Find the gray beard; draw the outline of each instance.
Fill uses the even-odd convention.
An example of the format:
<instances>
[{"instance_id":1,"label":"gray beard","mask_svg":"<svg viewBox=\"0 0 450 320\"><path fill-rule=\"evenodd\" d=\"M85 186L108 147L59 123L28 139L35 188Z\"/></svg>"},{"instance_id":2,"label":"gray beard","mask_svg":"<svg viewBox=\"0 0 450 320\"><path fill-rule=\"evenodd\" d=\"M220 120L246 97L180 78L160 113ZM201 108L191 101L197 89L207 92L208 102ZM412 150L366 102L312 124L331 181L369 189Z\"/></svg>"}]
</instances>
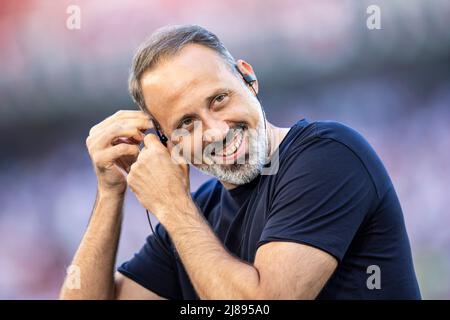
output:
<instances>
[{"instance_id":1,"label":"gray beard","mask_svg":"<svg viewBox=\"0 0 450 320\"><path fill-rule=\"evenodd\" d=\"M241 164L238 163L234 164L211 164L209 165L205 164L197 165L196 168L206 174L211 175L224 182L236 185L242 185L250 182L260 174L266 161L267 151L267 133L264 128L264 117L261 117L261 120L256 131L264 134L249 134L249 155L248 162Z\"/></svg>"},{"instance_id":2,"label":"gray beard","mask_svg":"<svg viewBox=\"0 0 450 320\"><path fill-rule=\"evenodd\" d=\"M214 176L219 180L232 184L236 185L240 185L248 183L257 177L260 173L264 164L260 166L256 164L239 164L223 165L215 164L213 165L209 165L201 166L197 167L200 171L206 174Z\"/></svg>"}]
</instances>

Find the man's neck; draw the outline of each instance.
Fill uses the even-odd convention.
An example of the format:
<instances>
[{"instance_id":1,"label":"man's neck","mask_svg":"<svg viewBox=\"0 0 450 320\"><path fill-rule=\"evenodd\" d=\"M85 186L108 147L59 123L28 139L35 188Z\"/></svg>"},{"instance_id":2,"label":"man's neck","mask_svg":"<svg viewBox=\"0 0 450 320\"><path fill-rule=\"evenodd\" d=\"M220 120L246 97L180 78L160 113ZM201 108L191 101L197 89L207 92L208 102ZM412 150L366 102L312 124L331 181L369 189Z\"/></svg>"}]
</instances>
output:
<instances>
[{"instance_id":1,"label":"man's neck","mask_svg":"<svg viewBox=\"0 0 450 320\"><path fill-rule=\"evenodd\" d=\"M266 121L267 125L268 149L268 159L271 159L274 153L278 148L281 143L286 136L290 129L291 128L285 128L277 127L273 125Z\"/></svg>"},{"instance_id":2,"label":"man's neck","mask_svg":"<svg viewBox=\"0 0 450 320\"><path fill-rule=\"evenodd\" d=\"M268 144L268 159L270 159L281 143L287 134L289 132L290 128L283 128L277 127L266 121L266 129ZM229 190L236 188L238 185L233 184L222 181L221 182L226 189Z\"/></svg>"}]
</instances>

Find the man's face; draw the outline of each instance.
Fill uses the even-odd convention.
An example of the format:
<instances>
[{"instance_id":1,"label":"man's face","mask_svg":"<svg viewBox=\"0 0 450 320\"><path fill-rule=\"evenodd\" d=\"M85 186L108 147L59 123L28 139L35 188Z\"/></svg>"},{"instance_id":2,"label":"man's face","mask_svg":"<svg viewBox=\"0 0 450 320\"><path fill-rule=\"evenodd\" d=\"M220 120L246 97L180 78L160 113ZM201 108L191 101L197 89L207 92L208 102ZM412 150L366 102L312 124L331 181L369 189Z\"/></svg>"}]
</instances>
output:
<instances>
[{"instance_id":1,"label":"man's face","mask_svg":"<svg viewBox=\"0 0 450 320\"><path fill-rule=\"evenodd\" d=\"M169 139L168 147L171 152L182 150L184 157L201 171L216 176L219 180L236 185L247 183L252 180L260 173L267 155L267 141L263 116L260 104L253 94L239 76L235 74L221 57L211 49L198 45L193 44L185 46L176 56L164 59L142 76L141 83L147 108L160 125L162 131Z\"/></svg>"}]
</instances>

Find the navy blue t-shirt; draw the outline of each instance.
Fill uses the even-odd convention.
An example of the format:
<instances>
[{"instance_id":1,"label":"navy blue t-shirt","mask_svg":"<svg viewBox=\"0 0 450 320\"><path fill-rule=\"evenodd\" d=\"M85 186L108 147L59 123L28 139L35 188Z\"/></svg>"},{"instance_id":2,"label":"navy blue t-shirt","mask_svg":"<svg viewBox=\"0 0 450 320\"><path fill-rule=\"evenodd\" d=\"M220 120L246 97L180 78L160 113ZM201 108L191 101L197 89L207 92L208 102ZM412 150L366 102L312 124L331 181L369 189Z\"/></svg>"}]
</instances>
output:
<instances>
[{"instance_id":1,"label":"navy blue t-shirt","mask_svg":"<svg viewBox=\"0 0 450 320\"><path fill-rule=\"evenodd\" d=\"M253 263L257 249L262 244L273 241L289 241L313 246L330 254L339 262L337 268L318 296L317 299L421 299L413 265L410 246L405 226L401 207L392 183L380 159L365 139L356 131L337 122L309 122L304 119L297 122L290 130L279 146L278 171L271 175L260 175L249 183L227 191L217 179L208 180L193 194L193 198L215 232L226 248L240 259ZM129 261L121 265L118 271L153 292L170 299L198 299L197 295L165 228L160 224L155 228L165 249L150 234L141 250Z\"/></svg>"}]
</instances>

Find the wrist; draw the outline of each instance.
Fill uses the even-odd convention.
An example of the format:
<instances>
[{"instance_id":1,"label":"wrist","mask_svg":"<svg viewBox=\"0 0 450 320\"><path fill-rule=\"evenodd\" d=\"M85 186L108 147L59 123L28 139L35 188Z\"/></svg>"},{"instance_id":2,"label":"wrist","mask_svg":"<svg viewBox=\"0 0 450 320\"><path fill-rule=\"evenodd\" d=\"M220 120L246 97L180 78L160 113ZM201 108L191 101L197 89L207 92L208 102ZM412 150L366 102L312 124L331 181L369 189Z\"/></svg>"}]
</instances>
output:
<instances>
[{"instance_id":1,"label":"wrist","mask_svg":"<svg viewBox=\"0 0 450 320\"><path fill-rule=\"evenodd\" d=\"M178 199L172 203L167 204L157 210L155 214L160 222L167 227L170 225L176 225L180 222L186 221L186 219L199 216L199 212L197 207L190 195Z\"/></svg>"},{"instance_id":2,"label":"wrist","mask_svg":"<svg viewBox=\"0 0 450 320\"><path fill-rule=\"evenodd\" d=\"M108 201L115 200L121 200L125 199L126 189L122 190L123 189L108 189L102 188L98 185L97 192L97 196L99 200L110 200Z\"/></svg>"},{"instance_id":3,"label":"wrist","mask_svg":"<svg viewBox=\"0 0 450 320\"><path fill-rule=\"evenodd\" d=\"M96 233L104 228L110 230L120 228L122 217L123 208L124 200L124 196L120 194L106 192L103 190L98 189L95 203L94 208L92 212L89 224L89 228L93 228L97 230ZM101 226L99 230L99 225Z\"/></svg>"}]
</instances>

